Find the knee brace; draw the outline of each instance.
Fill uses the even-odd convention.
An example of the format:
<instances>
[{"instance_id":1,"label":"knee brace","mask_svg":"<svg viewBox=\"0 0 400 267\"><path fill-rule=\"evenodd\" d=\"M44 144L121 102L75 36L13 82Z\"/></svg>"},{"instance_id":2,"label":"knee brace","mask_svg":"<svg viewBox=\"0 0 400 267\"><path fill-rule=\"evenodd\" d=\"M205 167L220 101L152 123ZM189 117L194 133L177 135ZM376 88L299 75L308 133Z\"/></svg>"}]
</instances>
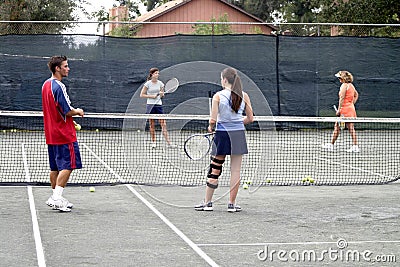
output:
<instances>
[{"instance_id":1,"label":"knee brace","mask_svg":"<svg viewBox=\"0 0 400 267\"><path fill-rule=\"evenodd\" d=\"M206 185L211 188L214 189L218 188L218 184L212 184L208 182L207 181Z\"/></svg>"},{"instance_id":2,"label":"knee brace","mask_svg":"<svg viewBox=\"0 0 400 267\"><path fill-rule=\"evenodd\" d=\"M210 178L214 179L218 179L222 172L222 165L223 164L225 160L221 160L217 159L216 158L211 156L211 161L207 177ZM219 170L219 174L212 174L212 169ZM221 164L221 165L216 165L213 163Z\"/></svg>"}]
</instances>

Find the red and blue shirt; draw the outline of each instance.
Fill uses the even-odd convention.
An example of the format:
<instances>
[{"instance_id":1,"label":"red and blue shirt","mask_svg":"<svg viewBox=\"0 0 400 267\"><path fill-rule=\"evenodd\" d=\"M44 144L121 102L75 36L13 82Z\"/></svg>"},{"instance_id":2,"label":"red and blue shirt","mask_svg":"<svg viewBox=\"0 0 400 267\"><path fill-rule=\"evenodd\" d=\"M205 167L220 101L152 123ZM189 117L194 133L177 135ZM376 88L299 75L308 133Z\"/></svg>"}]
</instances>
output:
<instances>
[{"instance_id":1,"label":"red and blue shirt","mask_svg":"<svg viewBox=\"0 0 400 267\"><path fill-rule=\"evenodd\" d=\"M76 132L72 116L66 116L67 113L73 109L68 94L67 94L65 85L60 81L54 78L50 78L43 83L42 90L42 103L44 119L44 127L46 140L46 144L53 145L58 145L71 143L77 141Z\"/></svg>"}]
</instances>

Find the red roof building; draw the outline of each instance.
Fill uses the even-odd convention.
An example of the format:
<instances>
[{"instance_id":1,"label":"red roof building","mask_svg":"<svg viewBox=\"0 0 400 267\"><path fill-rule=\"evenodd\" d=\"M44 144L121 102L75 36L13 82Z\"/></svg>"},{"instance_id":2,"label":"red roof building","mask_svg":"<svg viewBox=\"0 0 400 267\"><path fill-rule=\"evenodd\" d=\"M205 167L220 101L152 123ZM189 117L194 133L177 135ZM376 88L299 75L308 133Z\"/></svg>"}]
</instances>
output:
<instances>
[{"instance_id":1,"label":"red roof building","mask_svg":"<svg viewBox=\"0 0 400 267\"><path fill-rule=\"evenodd\" d=\"M139 37L151 37L166 36L178 34L194 34L195 26L194 22L202 22L219 21L223 16L229 24L229 32L235 34L269 34L276 29L272 26L265 23L260 19L250 14L234 5L222 0L176 0L168 2L137 18L134 22L139 23L131 29L135 32L134 36Z\"/></svg>"}]
</instances>

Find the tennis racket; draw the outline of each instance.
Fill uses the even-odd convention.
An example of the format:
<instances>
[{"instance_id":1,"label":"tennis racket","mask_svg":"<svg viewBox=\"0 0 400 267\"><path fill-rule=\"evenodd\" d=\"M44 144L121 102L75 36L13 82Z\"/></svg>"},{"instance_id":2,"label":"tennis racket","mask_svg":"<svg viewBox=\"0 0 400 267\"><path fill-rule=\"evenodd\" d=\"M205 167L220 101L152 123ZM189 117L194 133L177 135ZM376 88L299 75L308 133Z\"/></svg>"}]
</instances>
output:
<instances>
[{"instance_id":1,"label":"tennis racket","mask_svg":"<svg viewBox=\"0 0 400 267\"><path fill-rule=\"evenodd\" d=\"M184 145L184 151L187 156L192 160L200 160L209 155L210 150L213 142L214 136L214 132L210 133L202 134L196 134L192 135L185 140Z\"/></svg>"},{"instance_id":2,"label":"tennis racket","mask_svg":"<svg viewBox=\"0 0 400 267\"><path fill-rule=\"evenodd\" d=\"M179 86L179 82L177 78L173 78L168 81L167 82L164 87L164 94L167 94L175 92ZM160 93L156 94L159 95L160 95Z\"/></svg>"},{"instance_id":3,"label":"tennis racket","mask_svg":"<svg viewBox=\"0 0 400 267\"><path fill-rule=\"evenodd\" d=\"M340 119L339 120L339 125L341 130L343 130L345 127L345 123L342 119L345 117L343 115L339 115ZM338 110L336 106L337 105L333 105L334 109L337 114Z\"/></svg>"}]
</instances>

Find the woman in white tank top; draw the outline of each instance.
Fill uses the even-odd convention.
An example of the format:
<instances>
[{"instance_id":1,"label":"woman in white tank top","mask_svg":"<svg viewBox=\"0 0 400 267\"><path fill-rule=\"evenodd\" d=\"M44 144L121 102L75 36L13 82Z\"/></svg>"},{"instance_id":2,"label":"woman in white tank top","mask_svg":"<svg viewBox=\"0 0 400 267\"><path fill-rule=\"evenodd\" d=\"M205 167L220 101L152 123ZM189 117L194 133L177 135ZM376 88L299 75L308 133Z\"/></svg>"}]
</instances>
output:
<instances>
[{"instance_id":1,"label":"woman in white tank top","mask_svg":"<svg viewBox=\"0 0 400 267\"><path fill-rule=\"evenodd\" d=\"M230 193L228 207L228 212L237 212L241 211L241 207L236 204L236 199L240 183L240 173L243 154L248 154L244 125L253 122L253 112L250 100L248 94L242 91L242 84L236 70L232 68L225 68L221 74L221 84L223 89L214 95L212 102L211 116L209 123L208 131L211 132L215 130L214 142L211 154L211 162L207 177L207 184L204 202L194 208L198 211L209 211L213 210L212 201L213 194L218 185L218 179L221 174L226 155L230 155L231 164ZM244 111L246 116L242 116Z\"/></svg>"}]
</instances>

